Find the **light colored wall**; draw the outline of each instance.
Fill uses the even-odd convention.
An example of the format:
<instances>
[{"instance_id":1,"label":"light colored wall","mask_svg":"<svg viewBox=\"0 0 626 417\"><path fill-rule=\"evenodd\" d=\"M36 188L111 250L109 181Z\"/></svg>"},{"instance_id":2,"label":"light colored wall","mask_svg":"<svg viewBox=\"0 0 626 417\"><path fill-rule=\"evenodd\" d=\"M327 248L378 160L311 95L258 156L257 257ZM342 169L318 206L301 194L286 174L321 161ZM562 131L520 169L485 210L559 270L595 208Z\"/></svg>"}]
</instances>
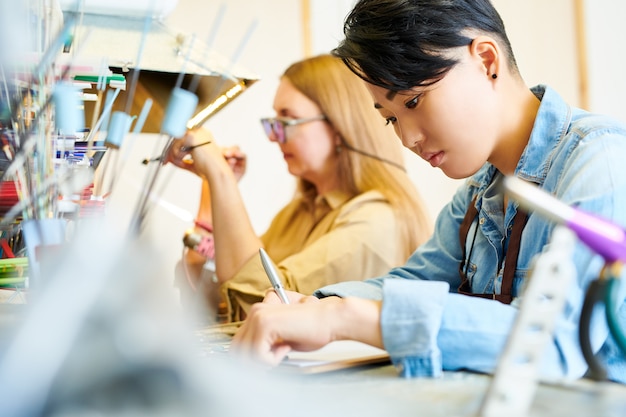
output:
<instances>
[{"instance_id":1,"label":"light colored wall","mask_svg":"<svg viewBox=\"0 0 626 417\"><path fill-rule=\"evenodd\" d=\"M526 0L522 1L510 0L493 0L503 19L522 75L529 86L540 84L547 84L554 88L571 104L579 105L579 74L577 60L573 0Z\"/></svg>"},{"instance_id":2,"label":"light colored wall","mask_svg":"<svg viewBox=\"0 0 626 417\"><path fill-rule=\"evenodd\" d=\"M622 0L585 0L585 22L587 29L587 44L588 66L590 85L590 108L594 111L608 114L626 122L626 106L624 97L626 96L626 47L624 43L626 36L626 28L624 22L626 15L626 3Z\"/></svg>"},{"instance_id":3,"label":"light colored wall","mask_svg":"<svg viewBox=\"0 0 626 417\"><path fill-rule=\"evenodd\" d=\"M207 123L221 145L239 144L249 155L248 175L239 184L255 229L260 233L264 231L273 215L292 195L294 181L288 174L278 148L266 139L258 123L259 118L273 113L271 105L278 78L288 64L304 56L300 2L293 0L228 0L226 12L215 48L227 57L232 54L252 20L258 18L258 26L252 38L241 56L239 63L258 74L262 79ZM521 70L528 85L546 83L554 87L572 104L579 105L579 82L573 0L493 0L505 22ZM589 64L590 109L610 113L626 121L623 99L626 92L622 39L626 30L620 19L625 13L626 3L619 0L585 0ZM312 48L314 53L329 52L341 37L342 22L354 1L348 0L311 0ZM410 174L428 204L433 218L460 183L449 179L414 155L407 151L406 158ZM220 3L200 0L179 0L177 8L167 19L168 24L186 33L196 33L199 38L206 37ZM161 208L156 208L150 227L157 241L162 242L167 262L173 265L180 256L182 233L191 225ZM162 192L165 200L193 213L197 204L199 181L186 173L164 167L167 183ZM136 146L134 158L139 161L146 157L151 138L140 139L145 144ZM135 165L125 176L136 179L141 175L141 167Z\"/></svg>"}]
</instances>

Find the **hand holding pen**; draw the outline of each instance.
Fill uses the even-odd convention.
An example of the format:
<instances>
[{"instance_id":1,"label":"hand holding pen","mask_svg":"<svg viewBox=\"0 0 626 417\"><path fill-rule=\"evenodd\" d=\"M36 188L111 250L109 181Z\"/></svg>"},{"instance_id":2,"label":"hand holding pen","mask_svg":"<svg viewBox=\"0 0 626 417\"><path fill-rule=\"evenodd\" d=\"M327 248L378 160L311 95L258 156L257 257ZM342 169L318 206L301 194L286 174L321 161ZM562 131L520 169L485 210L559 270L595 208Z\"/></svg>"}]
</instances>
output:
<instances>
[{"instance_id":1,"label":"hand holding pen","mask_svg":"<svg viewBox=\"0 0 626 417\"><path fill-rule=\"evenodd\" d=\"M246 166L246 158L244 153L236 146L224 148L217 146L210 132L204 128L188 132L184 139L174 139L170 145L166 154L166 163L170 162L176 166L192 172L200 176L206 176L206 171L210 166L215 166L225 160L227 164L235 175L236 179L239 180L245 172ZM160 158L158 158L144 160L142 163L147 164Z\"/></svg>"},{"instance_id":2,"label":"hand holding pen","mask_svg":"<svg viewBox=\"0 0 626 417\"><path fill-rule=\"evenodd\" d=\"M166 162L170 162L179 167L195 172L198 164L204 161L213 153L217 152L221 153L211 132L207 129L201 129L190 130L181 138L173 139L169 145L165 156Z\"/></svg>"}]
</instances>

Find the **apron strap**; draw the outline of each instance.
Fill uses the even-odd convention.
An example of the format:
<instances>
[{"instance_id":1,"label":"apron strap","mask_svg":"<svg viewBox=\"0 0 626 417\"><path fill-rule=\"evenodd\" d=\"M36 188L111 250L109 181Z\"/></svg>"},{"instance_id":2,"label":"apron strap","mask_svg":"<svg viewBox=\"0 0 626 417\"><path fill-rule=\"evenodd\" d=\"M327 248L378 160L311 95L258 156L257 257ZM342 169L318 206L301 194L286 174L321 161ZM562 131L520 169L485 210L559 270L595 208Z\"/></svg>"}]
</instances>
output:
<instances>
[{"instance_id":1,"label":"apron strap","mask_svg":"<svg viewBox=\"0 0 626 417\"><path fill-rule=\"evenodd\" d=\"M467 270L471 253L467 257L466 250L466 243L470 228L478 213L475 206L476 200L476 195L470 205L460 226L459 235L463 258L459 265L459 272L461 279L461 283L458 289L458 293L471 296L496 300L509 305L512 301L512 292L513 284L518 258L522 233L528 219L528 214L519 208L514 218L512 230L509 239L504 268L501 294L476 294L472 292L471 284L467 276Z\"/></svg>"}]
</instances>

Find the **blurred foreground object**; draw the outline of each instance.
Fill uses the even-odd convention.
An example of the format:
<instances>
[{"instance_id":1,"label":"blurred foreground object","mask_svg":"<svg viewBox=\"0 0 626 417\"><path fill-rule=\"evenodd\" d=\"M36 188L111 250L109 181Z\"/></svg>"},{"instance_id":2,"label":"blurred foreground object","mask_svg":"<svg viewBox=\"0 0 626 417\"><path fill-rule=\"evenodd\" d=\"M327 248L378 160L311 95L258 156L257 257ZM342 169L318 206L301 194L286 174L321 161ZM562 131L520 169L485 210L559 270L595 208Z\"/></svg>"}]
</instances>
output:
<instances>
[{"instance_id":1,"label":"blurred foreground object","mask_svg":"<svg viewBox=\"0 0 626 417\"><path fill-rule=\"evenodd\" d=\"M585 295L579 322L579 342L584 357L589 367L589 377L598 381L607 379L607 373L591 346L592 316L597 304L605 304L604 312L610 332L623 355L626 355L626 340L625 323L620 318L619 310L623 303L623 265L626 260L626 230L610 221L567 205L540 188L513 176L504 178L504 190L523 207L569 229L585 244L604 259L605 264L597 279L590 282ZM560 291L568 291L566 286Z\"/></svg>"}]
</instances>

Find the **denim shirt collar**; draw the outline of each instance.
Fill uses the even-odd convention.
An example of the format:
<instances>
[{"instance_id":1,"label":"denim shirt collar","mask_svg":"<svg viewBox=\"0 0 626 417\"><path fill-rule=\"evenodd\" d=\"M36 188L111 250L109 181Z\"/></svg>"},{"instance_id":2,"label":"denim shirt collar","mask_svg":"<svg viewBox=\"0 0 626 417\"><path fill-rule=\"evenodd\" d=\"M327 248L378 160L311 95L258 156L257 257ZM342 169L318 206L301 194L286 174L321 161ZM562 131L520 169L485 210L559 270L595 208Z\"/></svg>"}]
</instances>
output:
<instances>
[{"instance_id":1,"label":"denim shirt collar","mask_svg":"<svg viewBox=\"0 0 626 417\"><path fill-rule=\"evenodd\" d=\"M539 185L543 184L552 160L553 151L557 148L563 137L568 130L572 116L572 112L570 107L555 90L545 85L538 85L530 89L541 102L528 143L521 156L515 171L516 176ZM485 167L470 179L470 183L482 193L492 182L497 169L489 162ZM546 156L546 148L550 148L550 153Z\"/></svg>"},{"instance_id":2,"label":"denim shirt collar","mask_svg":"<svg viewBox=\"0 0 626 417\"><path fill-rule=\"evenodd\" d=\"M543 184L551 164L554 151L558 147L569 128L572 116L571 108L560 96L556 91L546 85L539 85L530 89L541 102L534 124L529 141L518 163L515 174L519 177L540 185ZM546 149L550 150L546 156Z\"/></svg>"}]
</instances>

